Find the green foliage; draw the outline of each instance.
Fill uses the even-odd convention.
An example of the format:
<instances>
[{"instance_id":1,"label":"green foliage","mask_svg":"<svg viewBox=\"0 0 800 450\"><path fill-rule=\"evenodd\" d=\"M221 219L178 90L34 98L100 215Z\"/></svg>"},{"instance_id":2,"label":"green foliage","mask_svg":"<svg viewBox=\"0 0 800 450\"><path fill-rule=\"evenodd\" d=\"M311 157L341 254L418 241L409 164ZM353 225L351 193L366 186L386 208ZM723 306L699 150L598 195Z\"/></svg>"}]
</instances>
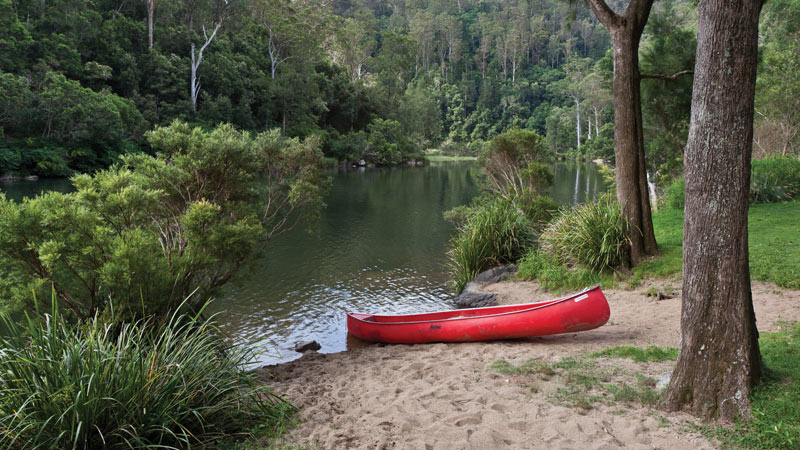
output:
<instances>
[{"instance_id":1,"label":"green foliage","mask_svg":"<svg viewBox=\"0 0 800 450\"><path fill-rule=\"evenodd\" d=\"M598 284L608 287L615 286L615 281L611 274L604 272L600 273L581 267L568 267L564 264L558 262L550 255L539 250L535 250L528 253L519 263L519 269L517 273L517 278L523 280L535 280L545 289L558 292L570 290L576 290Z\"/></svg>"},{"instance_id":2,"label":"green foliage","mask_svg":"<svg viewBox=\"0 0 800 450\"><path fill-rule=\"evenodd\" d=\"M194 292L197 298L208 298L214 290L228 282L242 265L257 254L270 239L293 227L302 216L315 216L321 205L321 194L328 181L323 176L317 139L285 139L276 132L267 132L254 136L225 124L209 132L178 122L169 127L159 128L148 134L152 146L160 151L159 157L129 155L110 169L73 178L75 192L67 194L51 192L18 204L0 197L0 272L5 276L0 288L3 297L18 307L30 304L34 298L45 298L51 288L77 318L89 318L110 307L108 299L114 299L118 317L163 316Z\"/></svg>"},{"instance_id":3,"label":"green foliage","mask_svg":"<svg viewBox=\"0 0 800 450\"><path fill-rule=\"evenodd\" d=\"M664 190L664 203L671 208L683 211L685 204L685 179L683 176L672 181Z\"/></svg>"},{"instance_id":4,"label":"green foliage","mask_svg":"<svg viewBox=\"0 0 800 450\"><path fill-rule=\"evenodd\" d=\"M800 438L800 325L794 324L774 333L762 333L758 343L766 370L764 383L754 387L751 397L752 416L749 420L737 423L732 427L709 428L710 434L722 441L724 445L738 448L759 449L797 448Z\"/></svg>"},{"instance_id":5,"label":"green foliage","mask_svg":"<svg viewBox=\"0 0 800 450\"><path fill-rule=\"evenodd\" d=\"M645 348L641 348L632 346L617 346L593 353L589 356L595 358L604 357L623 358L630 359L637 362L658 362L663 361L676 360L678 355L678 348L668 347L649 346Z\"/></svg>"},{"instance_id":6,"label":"green foliage","mask_svg":"<svg viewBox=\"0 0 800 450\"><path fill-rule=\"evenodd\" d=\"M553 174L549 167L543 163L548 156L544 143L544 139L535 132L526 130L513 129L495 137L491 142L486 150L479 158L479 163L486 174L488 187L495 192L505 197L519 196L526 192L534 192L542 190L552 184Z\"/></svg>"},{"instance_id":7,"label":"green foliage","mask_svg":"<svg viewBox=\"0 0 800 450\"><path fill-rule=\"evenodd\" d=\"M223 438L246 435L248 430L257 425L274 429L289 419L296 409L270 393L253 375L241 370L251 356L240 347L226 348L211 320L175 313L163 324L141 321L112 326L95 317L77 327L69 325L55 308L40 321L30 318L21 325L4 315L0 320L5 329L0 356L0 444L5 448L184 448L207 445Z\"/></svg>"},{"instance_id":8,"label":"green foliage","mask_svg":"<svg viewBox=\"0 0 800 450\"><path fill-rule=\"evenodd\" d=\"M559 263L584 267L594 271L601 271L626 265L628 257L628 241L627 234L629 226L621 212L619 204L613 196L607 194L592 202L577 206L563 213L545 228L540 237L542 251L549 254Z\"/></svg>"},{"instance_id":9,"label":"green foliage","mask_svg":"<svg viewBox=\"0 0 800 450\"><path fill-rule=\"evenodd\" d=\"M800 193L800 159L796 157L773 157L771 158L752 161L751 184L750 195L752 203L766 203L783 201L797 198Z\"/></svg>"},{"instance_id":10,"label":"green foliage","mask_svg":"<svg viewBox=\"0 0 800 450\"><path fill-rule=\"evenodd\" d=\"M515 206L513 202L506 199L499 198L467 214L464 224L460 226L450 242L449 265L458 292L481 271L497 265L514 262L535 245L536 239L531 222L520 209Z\"/></svg>"}]
</instances>

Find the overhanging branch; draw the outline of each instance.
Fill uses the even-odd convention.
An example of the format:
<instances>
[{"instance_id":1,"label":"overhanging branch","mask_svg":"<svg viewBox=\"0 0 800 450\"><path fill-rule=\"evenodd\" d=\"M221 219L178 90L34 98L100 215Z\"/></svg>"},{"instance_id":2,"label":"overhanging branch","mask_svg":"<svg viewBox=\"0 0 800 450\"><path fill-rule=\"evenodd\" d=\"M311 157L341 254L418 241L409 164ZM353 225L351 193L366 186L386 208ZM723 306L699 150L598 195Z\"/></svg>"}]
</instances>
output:
<instances>
[{"instance_id":1,"label":"overhanging branch","mask_svg":"<svg viewBox=\"0 0 800 450\"><path fill-rule=\"evenodd\" d=\"M651 79L658 79L668 81L676 81L680 76L689 75L693 75L695 71L691 70L684 70L671 75L659 74L641 74L640 79L650 78Z\"/></svg>"}]
</instances>

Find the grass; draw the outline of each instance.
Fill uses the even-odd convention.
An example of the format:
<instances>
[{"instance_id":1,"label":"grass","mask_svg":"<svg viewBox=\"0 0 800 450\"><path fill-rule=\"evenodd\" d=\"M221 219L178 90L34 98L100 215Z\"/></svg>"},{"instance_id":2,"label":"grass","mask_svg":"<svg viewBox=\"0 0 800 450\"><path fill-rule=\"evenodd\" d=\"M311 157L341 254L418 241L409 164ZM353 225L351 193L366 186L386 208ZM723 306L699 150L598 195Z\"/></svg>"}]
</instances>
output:
<instances>
[{"instance_id":1,"label":"grass","mask_svg":"<svg viewBox=\"0 0 800 450\"><path fill-rule=\"evenodd\" d=\"M800 200L787 202L751 204L749 216L749 243L751 279L769 282L788 289L800 289L800 234L797 227L800 222ZM660 255L641 263L633 269L627 283L631 289L639 285L647 277L677 279L681 277L682 261L683 211L665 207L655 213L653 219L656 237L659 247ZM572 290L598 283L610 288L620 281L620 276L615 273L592 272L585 269L570 269L537 252L529 254L520 262L519 279L535 279L547 289L557 291Z\"/></svg>"},{"instance_id":2,"label":"grass","mask_svg":"<svg viewBox=\"0 0 800 450\"><path fill-rule=\"evenodd\" d=\"M540 243L543 251L550 255L560 263L576 267L582 267L598 272L621 266L626 258L626 248L629 242L626 233L629 226L622 213L617 199L608 193L596 200L565 211L546 227L540 237Z\"/></svg>"},{"instance_id":3,"label":"grass","mask_svg":"<svg viewBox=\"0 0 800 450\"><path fill-rule=\"evenodd\" d=\"M612 379L614 375L621 375L616 369L609 370L599 367L597 363L586 357L566 357L556 362L548 363L533 359L528 360L518 366L504 360L498 360L489 365L489 370L506 375L528 377L527 384L533 394L540 391L540 385L533 380L547 381L554 377L559 377L559 382L554 391L551 387L548 395L554 402L573 406L583 411L591 409L597 404L626 403L636 403L653 406L663 400L663 392L655 389L656 381L651 378L634 372L635 379L629 383Z\"/></svg>"},{"instance_id":4,"label":"grass","mask_svg":"<svg viewBox=\"0 0 800 450\"><path fill-rule=\"evenodd\" d=\"M473 161L477 160L477 157L471 156L458 156L436 155L426 155L425 159L432 162L438 162L461 161Z\"/></svg>"},{"instance_id":5,"label":"grass","mask_svg":"<svg viewBox=\"0 0 800 450\"><path fill-rule=\"evenodd\" d=\"M251 375L241 370L250 356L241 348L223 349L219 334L211 321L188 315L174 315L162 326L147 321L109 326L99 319L88 320L77 327L66 323L54 305L53 312L41 320L29 319L20 324L2 316L7 332L0 342L0 448L183 448L213 445L219 441L247 438L256 427L265 433L281 429L296 410L293 406L273 395Z\"/></svg>"},{"instance_id":6,"label":"grass","mask_svg":"<svg viewBox=\"0 0 800 450\"><path fill-rule=\"evenodd\" d=\"M590 357L595 358L606 357L630 359L637 362L658 362L663 361L676 360L678 355L678 349L673 347L666 347L650 346L645 348L641 348L632 346L617 346L598 352L592 353Z\"/></svg>"},{"instance_id":7,"label":"grass","mask_svg":"<svg viewBox=\"0 0 800 450\"><path fill-rule=\"evenodd\" d=\"M766 372L763 383L755 387L751 395L752 417L747 421L736 424L732 427L707 427L706 432L712 436L720 439L725 446L734 448L765 449L800 448L800 324L795 324L775 333L763 333L759 341Z\"/></svg>"},{"instance_id":8,"label":"grass","mask_svg":"<svg viewBox=\"0 0 800 450\"><path fill-rule=\"evenodd\" d=\"M755 280L770 282L782 287L792 289L800 289L800 234L797 227L800 222L800 201L776 203L760 203L751 205L748 223L751 278ZM680 277L682 266L682 243L683 215L682 211L666 208L653 215L657 242L661 253L658 257L642 263L633 270L633 279L649 276L661 278Z\"/></svg>"},{"instance_id":9,"label":"grass","mask_svg":"<svg viewBox=\"0 0 800 450\"><path fill-rule=\"evenodd\" d=\"M474 212L469 216L450 241L449 266L458 292L480 272L494 266L518 260L526 251L535 245L535 238L530 221L511 201L499 199Z\"/></svg>"}]
</instances>

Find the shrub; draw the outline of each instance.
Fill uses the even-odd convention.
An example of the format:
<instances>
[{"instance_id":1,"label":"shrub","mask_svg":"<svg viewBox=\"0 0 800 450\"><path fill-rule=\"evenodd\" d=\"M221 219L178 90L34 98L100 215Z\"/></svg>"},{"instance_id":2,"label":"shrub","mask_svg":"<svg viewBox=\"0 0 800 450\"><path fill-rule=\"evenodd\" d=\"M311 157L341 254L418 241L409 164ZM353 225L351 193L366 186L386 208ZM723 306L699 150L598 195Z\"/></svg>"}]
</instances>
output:
<instances>
[{"instance_id":1,"label":"shrub","mask_svg":"<svg viewBox=\"0 0 800 450\"><path fill-rule=\"evenodd\" d=\"M46 298L51 288L77 319L89 318L108 307L108 299L114 298L118 316L123 320L150 315L164 315L196 290L196 298L209 298L272 238L293 226L302 215L314 215L321 206L321 192L327 182L321 171L321 156L315 139L300 140L283 138L276 132L262 133L254 137L224 124L209 133L178 122L169 127L155 129L150 135L151 144L162 153L159 157L127 155L122 164L92 175L81 175L72 179L77 191L67 194L52 192L18 203L0 198L0 299L22 306L36 298Z\"/></svg>"},{"instance_id":2,"label":"shrub","mask_svg":"<svg viewBox=\"0 0 800 450\"><path fill-rule=\"evenodd\" d=\"M491 141L486 150L479 159L479 163L484 170L489 188L503 196L508 197L520 194L525 191L537 191L548 187L553 182L553 174L549 167L541 162L547 159L548 155L543 138L533 131L514 129L497 136Z\"/></svg>"},{"instance_id":3,"label":"shrub","mask_svg":"<svg viewBox=\"0 0 800 450\"><path fill-rule=\"evenodd\" d=\"M795 199L800 193L800 159L793 157L776 157L760 160L752 160L751 185L751 190L750 194L752 203L768 203Z\"/></svg>"},{"instance_id":4,"label":"shrub","mask_svg":"<svg viewBox=\"0 0 800 450\"><path fill-rule=\"evenodd\" d=\"M674 209L683 210L685 206L685 177L681 177L674 180L670 185L665 188L664 195L664 200L665 204Z\"/></svg>"},{"instance_id":5,"label":"shrub","mask_svg":"<svg viewBox=\"0 0 800 450\"><path fill-rule=\"evenodd\" d=\"M592 202L577 206L565 212L546 227L540 237L541 249L552 256L557 262L570 265L579 265L595 271L599 271L624 265L628 263L629 240L626 235L630 226L622 214L619 204L613 196L607 194Z\"/></svg>"},{"instance_id":6,"label":"shrub","mask_svg":"<svg viewBox=\"0 0 800 450\"><path fill-rule=\"evenodd\" d=\"M188 315L174 315L160 327L144 321L115 326L105 325L96 317L75 328L67 324L55 309L40 322L29 319L22 327L4 315L1 323L7 328L0 352L0 445L4 448L184 448L207 445L219 439L243 434L257 425L273 427L285 421L295 411L292 406L269 393L264 386L258 386L254 376L241 371L250 356L240 348L224 349L211 321Z\"/></svg>"},{"instance_id":7,"label":"shrub","mask_svg":"<svg viewBox=\"0 0 800 450\"><path fill-rule=\"evenodd\" d=\"M536 239L531 222L521 210L510 201L505 199L498 199L467 214L464 224L458 228L456 235L450 240L449 264L458 292L481 271L497 265L515 261L536 244Z\"/></svg>"}]
</instances>

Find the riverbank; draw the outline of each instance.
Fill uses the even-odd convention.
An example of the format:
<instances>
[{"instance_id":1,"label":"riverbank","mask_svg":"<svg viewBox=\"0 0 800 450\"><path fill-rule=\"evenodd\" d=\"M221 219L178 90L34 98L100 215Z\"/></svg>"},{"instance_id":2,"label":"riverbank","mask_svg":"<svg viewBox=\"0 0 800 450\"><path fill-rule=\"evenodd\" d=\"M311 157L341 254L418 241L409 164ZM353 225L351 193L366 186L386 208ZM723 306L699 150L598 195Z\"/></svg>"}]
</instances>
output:
<instances>
[{"instance_id":1,"label":"riverbank","mask_svg":"<svg viewBox=\"0 0 800 450\"><path fill-rule=\"evenodd\" d=\"M646 294L660 291L670 296L678 287L674 281L660 281L629 290L606 290L612 313L609 323L599 329L581 333L519 340L485 343L410 345L373 345L337 354L310 354L290 363L266 367L260 371L264 381L301 409L297 427L284 437L284 444L324 449L334 448L459 449L640 448L699 449L717 446L695 430L698 421L688 415L661 412L599 386L644 386L670 370L675 361L640 363L625 359L588 357L591 353L618 346L679 347L680 296L658 301ZM753 296L759 327L762 332L776 331L781 321L800 320L800 293L764 283L753 283ZM552 297L532 282L506 282L485 286L484 291L496 293L501 304L509 304ZM530 360L547 369L532 373L515 369Z\"/></svg>"}]
</instances>

